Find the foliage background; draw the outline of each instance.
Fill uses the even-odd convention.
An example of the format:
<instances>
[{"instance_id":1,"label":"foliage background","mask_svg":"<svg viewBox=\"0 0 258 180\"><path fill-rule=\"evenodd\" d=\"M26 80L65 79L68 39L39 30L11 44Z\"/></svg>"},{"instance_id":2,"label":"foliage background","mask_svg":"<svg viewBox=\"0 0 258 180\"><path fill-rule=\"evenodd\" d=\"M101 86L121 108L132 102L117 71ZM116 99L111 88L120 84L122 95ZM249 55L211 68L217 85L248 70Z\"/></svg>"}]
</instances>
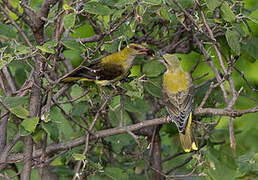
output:
<instances>
[{"instance_id":1,"label":"foliage background","mask_svg":"<svg viewBox=\"0 0 258 180\"><path fill-rule=\"evenodd\" d=\"M257 179L258 143L257 120L258 56L257 52L258 40L258 4L256 0L228 1L210 0L195 1L189 0L133 0L51 1L12 1L0 0L0 24L1 110L1 120L0 177L7 179L11 177L15 179L57 179L86 178L91 180L104 179L148 179L180 178L199 179ZM182 151L175 126L159 118L167 116L160 89L160 78L165 69L158 61L159 56L149 60L140 55L136 60L130 75L133 81L120 83L119 87L125 90L121 93L105 86L105 91L110 97L110 101L100 96L99 87L90 83L64 84L58 81L64 74L82 64L87 65L90 61L118 51L129 42L145 44L157 52L161 50L168 53L174 53L180 58L184 69L191 72L196 86L195 101L195 124L194 128L200 151L186 154ZM212 82L217 83L216 75L208 61L209 56L218 71L230 100L236 98L233 107L229 108L219 82L201 108L200 105ZM152 120L149 126L113 135L117 127L148 122L146 120ZM111 134L107 138L89 139L88 128L94 133L103 131ZM225 73L221 64L219 54L222 54L223 63L226 68ZM234 126L229 126L229 117L233 118ZM207 23L211 28L213 39L207 29ZM37 150L43 150L36 156L31 154ZM234 88L241 93L231 93ZM48 151L47 147L53 147L52 152ZM201 12L205 13L205 19L201 17ZM223 109L220 114L216 109ZM211 111L204 111L211 107ZM219 47L219 53L215 49ZM231 79L234 84L230 85Z\"/></svg>"}]
</instances>

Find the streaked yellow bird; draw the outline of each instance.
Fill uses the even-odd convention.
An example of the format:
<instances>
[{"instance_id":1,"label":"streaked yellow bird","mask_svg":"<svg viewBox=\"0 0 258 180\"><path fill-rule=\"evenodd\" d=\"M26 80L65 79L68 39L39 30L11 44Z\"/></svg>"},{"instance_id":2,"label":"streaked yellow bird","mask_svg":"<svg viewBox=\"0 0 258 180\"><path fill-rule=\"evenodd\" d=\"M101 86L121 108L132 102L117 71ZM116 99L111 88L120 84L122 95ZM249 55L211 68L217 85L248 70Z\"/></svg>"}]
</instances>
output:
<instances>
[{"instance_id":1,"label":"streaked yellow bird","mask_svg":"<svg viewBox=\"0 0 258 180\"><path fill-rule=\"evenodd\" d=\"M124 78L128 75L129 71L133 64L133 61L138 54L149 55L149 56L154 54L153 50L150 49L144 46L137 44L132 43L119 52L109 55L97 61L92 62L92 63L87 66L82 66L68 74L64 76L65 77L61 80L64 82L69 82L78 80L83 81L92 81L99 85L104 86L112 84Z\"/></svg>"},{"instance_id":2,"label":"streaked yellow bird","mask_svg":"<svg viewBox=\"0 0 258 180\"><path fill-rule=\"evenodd\" d=\"M194 86L192 82L192 79L189 73L184 71L182 68L178 58L174 55L169 54L165 54L163 57L164 61L163 61L167 69L163 76L162 81L162 89L167 111L168 111L170 120L175 123L179 132L180 141L185 152L189 152L192 150L198 150L196 144L192 135L191 125L192 121L192 108L194 92Z\"/></svg>"}]
</instances>

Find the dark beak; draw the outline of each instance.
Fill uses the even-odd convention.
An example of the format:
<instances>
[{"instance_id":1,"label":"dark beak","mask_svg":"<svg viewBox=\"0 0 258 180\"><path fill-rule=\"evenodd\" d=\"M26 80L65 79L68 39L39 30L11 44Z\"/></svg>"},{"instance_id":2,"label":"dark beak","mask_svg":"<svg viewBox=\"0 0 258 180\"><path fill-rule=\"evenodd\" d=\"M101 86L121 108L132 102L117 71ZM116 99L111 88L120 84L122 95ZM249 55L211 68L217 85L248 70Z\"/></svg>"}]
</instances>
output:
<instances>
[{"instance_id":1,"label":"dark beak","mask_svg":"<svg viewBox=\"0 0 258 180\"><path fill-rule=\"evenodd\" d=\"M148 48L143 48L145 49L141 49L139 52L139 53L144 55L147 56L153 56L155 54L153 50Z\"/></svg>"}]
</instances>

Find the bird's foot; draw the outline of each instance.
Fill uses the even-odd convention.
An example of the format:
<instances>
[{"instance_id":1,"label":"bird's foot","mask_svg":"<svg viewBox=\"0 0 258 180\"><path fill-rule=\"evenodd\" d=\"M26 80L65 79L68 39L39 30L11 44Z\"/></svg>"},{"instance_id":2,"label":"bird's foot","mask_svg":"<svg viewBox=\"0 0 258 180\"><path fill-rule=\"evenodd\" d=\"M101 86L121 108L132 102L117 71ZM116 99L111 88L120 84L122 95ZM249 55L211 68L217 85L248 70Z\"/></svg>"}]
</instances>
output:
<instances>
[{"instance_id":1,"label":"bird's foot","mask_svg":"<svg viewBox=\"0 0 258 180\"><path fill-rule=\"evenodd\" d=\"M167 123L172 123L172 121L170 117L168 115L166 118Z\"/></svg>"},{"instance_id":2,"label":"bird's foot","mask_svg":"<svg viewBox=\"0 0 258 180\"><path fill-rule=\"evenodd\" d=\"M122 79L119 81L123 83L127 82L127 83L132 81L134 78L135 77L126 77Z\"/></svg>"}]
</instances>

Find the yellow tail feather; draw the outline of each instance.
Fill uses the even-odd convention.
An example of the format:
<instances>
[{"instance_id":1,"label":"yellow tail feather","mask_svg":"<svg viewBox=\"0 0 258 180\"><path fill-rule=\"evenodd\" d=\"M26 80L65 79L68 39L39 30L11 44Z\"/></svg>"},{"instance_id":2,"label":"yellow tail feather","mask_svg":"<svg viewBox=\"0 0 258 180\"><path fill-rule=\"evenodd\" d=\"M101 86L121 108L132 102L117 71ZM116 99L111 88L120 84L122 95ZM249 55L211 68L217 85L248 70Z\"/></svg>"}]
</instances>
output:
<instances>
[{"instance_id":1,"label":"yellow tail feather","mask_svg":"<svg viewBox=\"0 0 258 180\"><path fill-rule=\"evenodd\" d=\"M79 80L82 81L95 81L90 79L85 78L75 77L68 77L66 78L65 78L61 81L66 82L70 82Z\"/></svg>"},{"instance_id":2,"label":"yellow tail feather","mask_svg":"<svg viewBox=\"0 0 258 180\"><path fill-rule=\"evenodd\" d=\"M192 113L190 113L188 122L185 132L185 134L179 133L179 137L180 137L181 144L185 152L190 152L192 150L198 150L198 146L197 148L195 141L194 143L191 131L191 125L192 117Z\"/></svg>"}]
</instances>

